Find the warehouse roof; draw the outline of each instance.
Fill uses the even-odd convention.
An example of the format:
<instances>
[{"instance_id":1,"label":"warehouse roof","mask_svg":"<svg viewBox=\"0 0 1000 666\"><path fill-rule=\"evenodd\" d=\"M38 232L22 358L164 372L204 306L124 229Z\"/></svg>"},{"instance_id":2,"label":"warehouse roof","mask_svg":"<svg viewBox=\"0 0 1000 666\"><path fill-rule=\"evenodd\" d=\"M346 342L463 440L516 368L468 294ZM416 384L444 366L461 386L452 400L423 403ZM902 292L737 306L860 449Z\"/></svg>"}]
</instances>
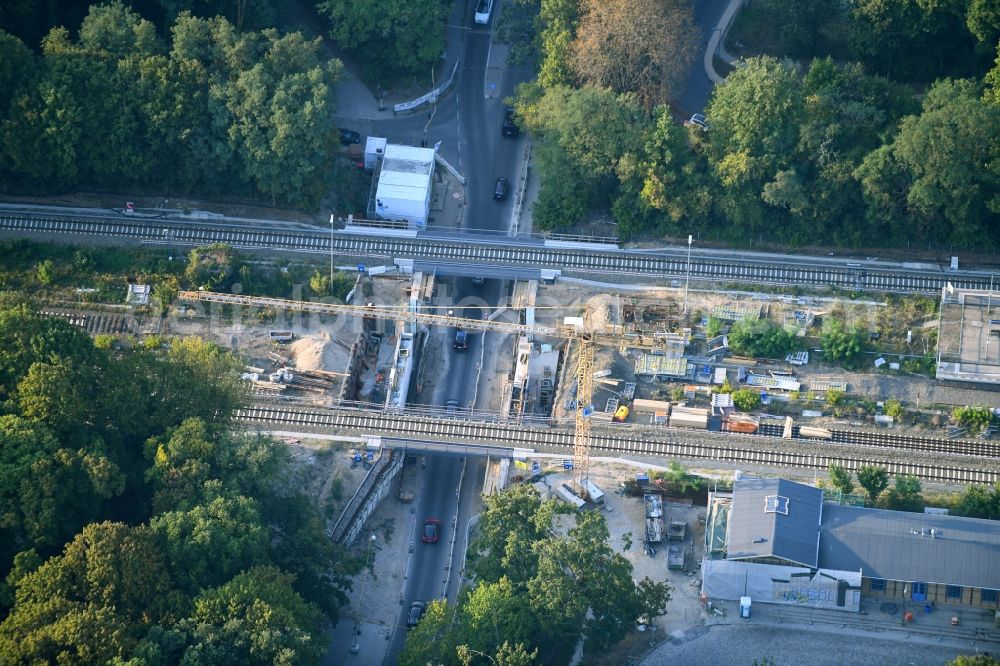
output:
<instances>
[{"instance_id":1,"label":"warehouse roof","mask_svg":"<svg viewBox=\"0 0 1000 666\"><path fill-rule=\"evenodd\" d=\"M817 567L820 520L823 512L823 495L820 489L782 479L743 479L734 484L727 553L727 559L741 559L774 557L809 567ZM850 567L832 567L850 570Z\"/></svg>"},{"instance_id":2,"label":"warehouse roof","mask_svg":"<svg viewBox=\"0 0 1000 666\"><path fill-rule=\"evenodd\" d=\"M989 520L942 515L923 514L826 504L823 511L819 559L819 567L846 570L860 570L865 577L996 589L1000 588L1000 522Z\"/></svg>"}]
</instances>

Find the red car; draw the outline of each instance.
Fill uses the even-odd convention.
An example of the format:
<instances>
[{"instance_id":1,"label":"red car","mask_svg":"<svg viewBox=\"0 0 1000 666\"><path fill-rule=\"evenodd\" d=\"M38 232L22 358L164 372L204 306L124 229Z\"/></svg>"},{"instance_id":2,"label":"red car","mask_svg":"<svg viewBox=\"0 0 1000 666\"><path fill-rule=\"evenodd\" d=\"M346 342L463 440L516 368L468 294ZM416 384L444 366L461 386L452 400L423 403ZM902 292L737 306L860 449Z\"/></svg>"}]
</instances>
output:
<instances>
[{"instance_id":1,"label":"red car","mask_svg":"<svg viewBox=\"0 0 1000 666\"><path fill-rule=\"evenodd\" d=\"M440 521L433 518L428 518L425 520L423 533L421 540L425 543L435 543L439 540L440 526Z\"/></svg>"}]
</instances>

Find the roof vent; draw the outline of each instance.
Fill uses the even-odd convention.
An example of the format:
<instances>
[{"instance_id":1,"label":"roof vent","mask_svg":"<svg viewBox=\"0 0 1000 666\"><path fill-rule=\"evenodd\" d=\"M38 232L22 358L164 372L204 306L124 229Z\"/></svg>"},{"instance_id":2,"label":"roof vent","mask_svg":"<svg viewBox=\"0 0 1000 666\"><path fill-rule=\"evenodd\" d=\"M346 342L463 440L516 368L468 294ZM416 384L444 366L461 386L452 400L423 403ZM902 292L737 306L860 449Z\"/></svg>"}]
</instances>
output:
<instances>
[{"instance_id":1,"label":"roof vent","mask_svg":"<svg viewBox=\"0 0 1000 666\"><path fill-rule=\"evenodd\" d=\"M780 513L784 515L788 515L788 507L789 501L787 497L777 495L772 496L765 496L765 502L764 513Z\"/></svg>"}]
</instances>

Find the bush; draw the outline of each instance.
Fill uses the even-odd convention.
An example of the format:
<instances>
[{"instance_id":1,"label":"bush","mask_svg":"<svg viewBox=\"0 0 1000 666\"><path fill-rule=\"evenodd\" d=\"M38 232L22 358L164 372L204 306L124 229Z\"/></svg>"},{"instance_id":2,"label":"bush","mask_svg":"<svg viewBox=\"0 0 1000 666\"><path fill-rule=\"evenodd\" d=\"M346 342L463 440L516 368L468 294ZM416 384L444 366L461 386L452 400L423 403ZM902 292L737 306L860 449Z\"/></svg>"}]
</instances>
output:
<instances>
[{"instance_id":1,"label":"bush","mask_svg":"<svg viewBox=\"0 0 1000 666\"><path fill-rule=\"evenodd\" d=\"M756 321L742 320L732 326L728 335L730 347L738 354L756 357L775 358L782 359L790 352L796 348L797 342L796 337L783 328L769 321Z\"/></svg>"},{"instance_id":2,"label":"bush","mask_svg":"<svg viewBox=\"0 0 1000 666\"><path fill-rule=\"evenodd\" d=\"M743 388L732 393L733 401L736 407L742 411L751 411L759 407L762 401L760 393L754 390Z\"/></svg>"},{"instance_id":3,"label":"bush","mask_svg":"<svg viewBox=\"0 0 1000 666\"><path fill-rule=\"evenodd\" d=\"M889 400L885 402L884 411L886 415L897 419L903 416L904 411L899 400Z\"/></svg>"},{"instance_id":4,"label":"bush","mask_svg":"<svg viewBox=\"0 0 1000 666\"><path fill-rule=\"evenodd\" d=\"M975 406L968 406L956 408L952 413L952 418L961 426L973 433L978 433L987 427L990 423L992 419L992 412L990 408L984 405L979 405Z\"/></svg>"}]
</instances>

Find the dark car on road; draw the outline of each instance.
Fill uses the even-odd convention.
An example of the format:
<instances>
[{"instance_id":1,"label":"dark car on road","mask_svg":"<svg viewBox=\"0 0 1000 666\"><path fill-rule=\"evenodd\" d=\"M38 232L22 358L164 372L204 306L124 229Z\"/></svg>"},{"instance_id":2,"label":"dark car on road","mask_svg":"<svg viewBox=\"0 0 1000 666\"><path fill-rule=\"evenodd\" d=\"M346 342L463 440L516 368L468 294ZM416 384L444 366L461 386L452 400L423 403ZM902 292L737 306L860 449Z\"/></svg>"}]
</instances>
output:
<instances>
[{"instance_id":1,"label":"dark car on road","mask_svg":"<svg viewBox=\"0 0 1000 666\"><path fill-rule=\"evenodd\" d=\"M412 628L417 626L426 608L425 602L421 601L415 601L411 604L407 619L407 627Z\"/></svg>"},{"instance_id":2,"label":"dark car on road","mask_svg":"<svg viewBox=\"0 0 1000 666\"><path fill-rule=\"evenodd\" d=\"M496 200L501 201L506 199L509 191L509 182L507 178L500 177L495 181L494 198Z\"/></svg>"},{"instance_id":3,"label":"dark car on road","mask_svg":"<svg viewBox=\"0 0 1000 666\"><path fill-rule=\"evenodd\" d=\"M469 336L468 332L461 330L456 331L456 333L453 348L458 351L466 351L469 346Z\"/></svg>"},{"instance_id":4,"label":"dark car on road","mask_svg":"<svg viewBox=\"0 0 1000 666\"><path fill-rule=\"evenodd\" d=\"M515 137L519 135L520 129L515 121L515 109L512 107L506 107L504 110L504 118L502 128L502 135L508 137Z\"/></svg>"},{"instance_id":5,"label":"dark car on road","mask_svg":"<svg viewBox=\"0 0 1000 666\"><path fill-rule=\"evenodd\" d=\"M427 518L424 523L424 527L421 539L425 543L435 543L439 540L440 526L440 520L432 518Z\"/></svg>"},{"instance_id":6,"label":"dark car on road","mask_svg":"<svg viewBox=\"0 0 1000 666\"><path fill-rule=\"evenodd\" d=\"M339 131L341 144L346 146L348 145L361 143L361 135L356 131L342 128L338 128Z\"/></svg>"}]
</instances>

